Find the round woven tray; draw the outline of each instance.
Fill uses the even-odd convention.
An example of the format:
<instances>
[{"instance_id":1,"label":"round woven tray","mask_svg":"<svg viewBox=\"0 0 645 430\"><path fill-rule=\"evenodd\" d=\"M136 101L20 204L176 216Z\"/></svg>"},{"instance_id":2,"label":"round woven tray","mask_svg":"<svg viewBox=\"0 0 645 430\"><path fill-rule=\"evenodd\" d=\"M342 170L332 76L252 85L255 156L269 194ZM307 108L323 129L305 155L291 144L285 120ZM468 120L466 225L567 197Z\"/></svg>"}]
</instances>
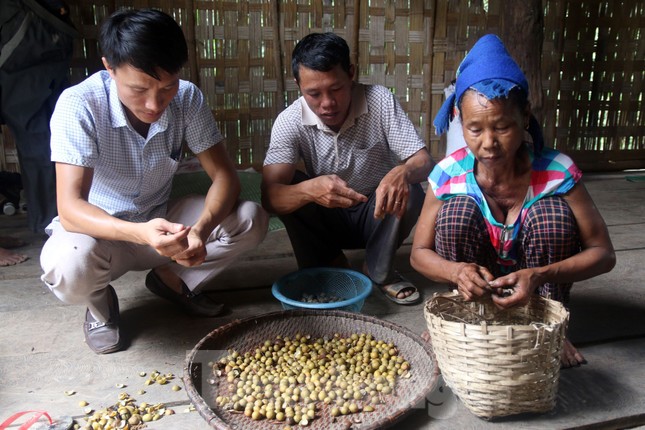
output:
<instances>
[{"instance_id":1,"label":"round woven tray","mask_svg":"<svg viewBox=\"0 0 645 430\"><path fill-rule=\"evenodd\" d=\"M425 407L424 397L433 389L438 377L438 370L430 345L412 332L395 324L360 314L338 311L287 310L235 321L213 331L206 336L195 346L186 359L183 378L188 396L202 417L215 429L258 430L267 429L280 430L285 426L265 420L254 421L243 415L223 410L214 400L218 394L218 385L207 383L212 377L212 370L208 364L228 354L228 350L251 351L266 340L271 340L278 336L294 336L299 333L309 334L313 337L323 337L337 333L343 336L364 333L372 334L375 339L394 343L401 354L410 364L410 379L398 378L395 396L388 396L387 403L375 405L375 411L353 414L332 420L326 405L321 416L312 421L308 429L381 429L393 425L416 407Z\"/></svg>"},{"instance_id":2,"label":"round woven tray","mask_svg":"<svg viewBox=\"0 0 645 430\"><path fill-rule=\"evenodd\" d=\"M439 367L446 382L472 413L483 418L491 418L528 412L547 412L555 406L560 366L560 357L568 319L568 312L561 303L537 296L533 297L527 306L500 311L494 305L490 299L477 302L465 302L459 293L445 293L435 295L426 302L424 312Z\"/></svg>"}]
</instances>

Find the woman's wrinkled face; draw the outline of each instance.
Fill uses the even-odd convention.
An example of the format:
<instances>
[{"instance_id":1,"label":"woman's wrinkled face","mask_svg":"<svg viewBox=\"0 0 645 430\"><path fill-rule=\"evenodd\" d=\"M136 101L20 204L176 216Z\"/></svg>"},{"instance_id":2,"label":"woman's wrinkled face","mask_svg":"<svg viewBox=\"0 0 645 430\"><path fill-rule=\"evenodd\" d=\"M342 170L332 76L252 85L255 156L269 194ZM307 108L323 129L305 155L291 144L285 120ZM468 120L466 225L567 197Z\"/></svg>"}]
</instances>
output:
<instances>
[{"instance_id":1,"label":"woman's wrinkled face","mask_svg":"<svg viewBox=\"0 0 645 430\"><path fill-rule=\"evenodd\" d=\"M331 129L335 131L339 131L348 115L351 102L351 96L353 81L353 66L349 74L342 69L341 65L337 65L329 71L323 72L310 69L301 65L299 71L299 84L300 90L309 108L319 117L321 121Z\"/></svg>"},{"instance_id":2,"label":"woman's wrinkled face","mask_svg":"<svg viewBox=\"0 0 645 430\"><path fill-rule=\"evenodd\" d=\"M489 100L476 91L468 90L462 98L461 107L461 118L464 137L469 148L479 162L488 165L508 163L514 160L524 138L524 130L528 125L530 113L528 105L523 112L511 99L497 99Z\"/></svg>"}]
</instances>

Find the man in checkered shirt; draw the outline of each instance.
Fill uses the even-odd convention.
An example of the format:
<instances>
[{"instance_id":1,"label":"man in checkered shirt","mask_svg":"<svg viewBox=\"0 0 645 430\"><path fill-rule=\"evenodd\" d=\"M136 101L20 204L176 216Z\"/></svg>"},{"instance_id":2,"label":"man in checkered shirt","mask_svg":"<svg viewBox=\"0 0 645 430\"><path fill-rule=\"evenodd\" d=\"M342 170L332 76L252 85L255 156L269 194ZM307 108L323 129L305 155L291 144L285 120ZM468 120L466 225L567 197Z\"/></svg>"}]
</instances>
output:
<instances>
[{"instance_id":1,"label":"man in checkered shirt","mask_svg":"<svg viewBox=\"0 0 645 430\"><path fill-rule=\"evenodd\" d=\"M278 116L273 126L270 145L264 161L262 192L263 206L270 212L278 214L286 227L300 268L321 266L350 267L342 249L365 249L364 271L389 299L399 304L413 304L420 302L420 294L410 282L402 278L391 266L395 252L410 233L418 218L425 195L420 183L428 178L432 161L424 143L393 94L383 86L358 84L353 81L355 69L350 61L348 44L334 33L314 33L303 38L293 50L292 70L302 96ZM296 168L300 162L304 163L305 173Z\"/></svg>"},{"instance_id":2,"label":"man in checkered shirt","mask_svg":"<svg viewBox=\"0 0 645 430\"><path fill-rule=\"evenodd\" d=\"M257 203L239 200L240 182L203 94L194 84L180 79L179 74L188 57L186 41L179 25L168 15L157 10L118 10L101 25L100 40L105 70L98 72L79 84L66 90L59 99L52 117L52 159L56 164L59 216L48 226L51 234L41 253L42 279L61 301L86 306L84 329L87 345L97 353L110 353L123 348L119 331L119 307L115 290L110 283L129 271L149 270L145 284L152 292L176 304L189 314L200 316L216 316L222 311L222 305L200 292L201 288L246 251L255 248L265 236L269 219L266 213ZM212 181L206 196L192 195L170 200L172 181L182 155L184 142L194 154Z\"/></svg>"}]
</instances>

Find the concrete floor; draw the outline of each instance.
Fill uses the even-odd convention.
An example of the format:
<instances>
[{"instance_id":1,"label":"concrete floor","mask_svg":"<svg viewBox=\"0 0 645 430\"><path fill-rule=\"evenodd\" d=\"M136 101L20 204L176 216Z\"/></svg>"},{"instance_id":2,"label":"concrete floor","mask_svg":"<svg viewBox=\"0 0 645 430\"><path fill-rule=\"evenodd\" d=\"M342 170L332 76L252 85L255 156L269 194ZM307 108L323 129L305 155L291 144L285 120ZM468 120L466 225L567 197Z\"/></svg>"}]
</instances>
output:
<instances>
[{"instance_id":1,"label":"concrete floor","mask_svg":"<svg viewBox=\"0 0 645 430\"><path fill-rule=\"evenodd\" d=\"M270 286L275 279L297 268L284 230L271 232L262 245L223 273L209 292L215 299L226 303L231 312L220 318L200 319L187 317L168 303L150 293L144 286L145 272L130 273L113 283L119 296L123 330L128 342L128 350L105 356L97 356L84 343L82 328L84 309L60 303L39 280L40 271L38 258L43 239L24 229L25 215L0 216L0 235L10 235L29 240L29 245L19 250L31 256L28 261L17 266L0 268L0 422L18 411L44 409L54 417L71 416L82 422L83 410L78 403L83 399L97 410L117 403L118 392L127 391L139 402L164 403L177 413L148 425L152 429L206 429L210 428L197 412L188 411L190 402L185 390L171 391L172 384L144 386L140 371L173 373L179 386L186 355L207 333L232 320L279 310L281 305L271 296ZM645 374L643 367L645 342L645 181L629 181L621 174L586 176L585 183L606 221L618 256L617 267L610 273L575 285L572 296L570 336L589 361L587 365L561 372L557 406L552 412L538 415L522 415L489 422L475 417L444 387L434 389L433 401L442 405L415 409L395 427L405 429L505 428L631 428L645 425ZM375 291L367 300L363 312L404 326L417 334L425 329L422 304L410 307L396 306ZM424 280L409 266L410 239L397 254L396 264L400 271L419 286L426 298L446 287ZM353 251L348 255L357 268L361 265L362 251ZM137 391L145 387L147 394L137 395ZM67 390L75 390L75 395L65 396Z\"/></svg>"}]
</instances>

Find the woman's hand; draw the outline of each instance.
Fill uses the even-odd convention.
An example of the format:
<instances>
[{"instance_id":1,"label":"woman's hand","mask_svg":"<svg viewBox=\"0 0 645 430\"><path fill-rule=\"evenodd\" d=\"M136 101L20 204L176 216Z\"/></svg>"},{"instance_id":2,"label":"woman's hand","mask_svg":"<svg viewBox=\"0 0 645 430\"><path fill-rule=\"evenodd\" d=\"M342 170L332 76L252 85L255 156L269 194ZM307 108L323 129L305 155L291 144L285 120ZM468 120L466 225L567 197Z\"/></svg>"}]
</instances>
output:
<instances>
[{"instance_id":1,"label":"woman's hand","mask_svg":"<svg viewBox=\"0 0 645 430\"><path fill-rule=\"evenodd\" d=\"M452 275L453 283L456 284L458 291L466 301L470 301L491 293L489 283L494 280L494 276L485 267L472 263L460 263L456 268Z\"/></svg>"},{"instance_id":2,"label":"woman's hand","mask_svg":"<svg viewBox=\"0 0 645 430\"><path fill-rule=\"evenodd\" d=\"M522 306L527 304L538 286L544 283L544 280L536 269L522 269L505 276L496 279L488 284L493 290L492 300L500 308L504 309L516 306ZM502 293L506 289L513 289L512 294L505 297Z\"/></svg>"}]
</instances>

